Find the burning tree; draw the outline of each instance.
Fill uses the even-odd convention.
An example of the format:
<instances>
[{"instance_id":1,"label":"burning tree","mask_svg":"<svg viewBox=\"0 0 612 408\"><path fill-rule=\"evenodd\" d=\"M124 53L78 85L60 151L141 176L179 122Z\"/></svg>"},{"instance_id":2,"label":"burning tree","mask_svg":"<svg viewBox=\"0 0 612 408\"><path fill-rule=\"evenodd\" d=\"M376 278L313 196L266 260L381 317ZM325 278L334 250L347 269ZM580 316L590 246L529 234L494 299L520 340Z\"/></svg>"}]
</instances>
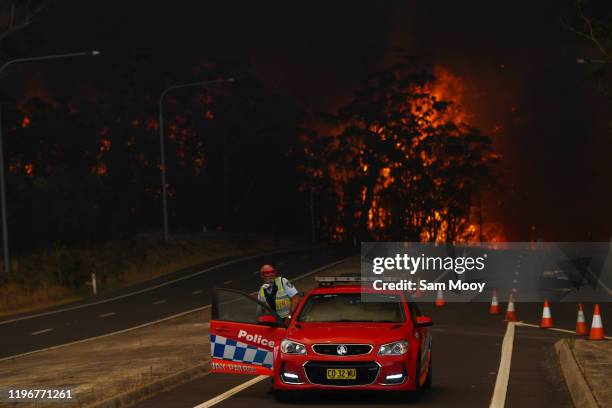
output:
<instances>
[{"instance_id":1,"label":"burning tree","mask_svg":"<svg viewBox=\"0 0 612 408\"><path fill-rule=\"evenodd\" d=\"M112 78L113 87L91 89L67 99L50 95L45 88L32 85L20 99L4 106L6 174L9 194L9 219L15 251L47 246L50 242L75 243L93 242L145 231L159 231L161 206L159 130L157 103L160 89L165 89L154 72L150 74L137 62L118 67ZM281 231L289 224L279 214L286 208L287 192L282 186L295 186L297 177L294 165L286 153L295 143L302 118L300 110L291 99L268 88L253 76L249 64L228 63L221 66L210 63L194 75L190 71L174 73L167 83L189 82L189 77L211 78L232 76L240 79L235 86L187 89L167 96L164 103L168 204L172 231L201 231L204 225L207 229ZM296 190L294 200L300 199Z\"/></svg>"},{"instance_id":2,"label":"burning tree","mask_svg":"<svg viewBox=\"0 0 612 408\"><path fill-rule=\"evenodd\" d=\"M329 196L336 205L322 216L323 227L333 239L345 239L350 237L401 240L446 241L474 240L482 236L482 227L478 220L481 191L492 183L498 156L493 152L491 139L466 123L466 116L456 101L448 100L448 75L445 71L420 69L410 62L401 62L372 76L363 88L356 92L352 101L340 109L331 119L337 130L334 134L319 136L313 133L304 137L306 156L309 164L302 167L314 184L320 196Z\"/></svg>"}]
</instances>

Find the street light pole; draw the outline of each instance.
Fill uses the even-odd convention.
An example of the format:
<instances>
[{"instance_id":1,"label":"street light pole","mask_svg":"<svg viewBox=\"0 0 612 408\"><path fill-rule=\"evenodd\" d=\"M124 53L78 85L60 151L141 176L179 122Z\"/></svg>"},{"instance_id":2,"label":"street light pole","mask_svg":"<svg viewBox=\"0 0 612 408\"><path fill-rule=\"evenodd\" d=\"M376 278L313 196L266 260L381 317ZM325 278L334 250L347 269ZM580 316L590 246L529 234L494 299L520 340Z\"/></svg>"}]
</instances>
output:
<instances>
[{"instance_id":1,"label":"street light pole","mask_svg":"<svg viewBox=\"0 0 612 408\"><path fill-rule=\"evenodd\" d=\"M158 109L159 113L159 118L160 144L160 156L161 178L162 209L163 213L163 234L164 242L168 243L168 215L167 210L166 181L165 146L163 112L163 98L167 90L160 96Z\"/></svg>"},{"instance_id":2,"label":"street light pole","mask_svg":"<svg viewBox=\"0 0 612 408\"><path fill-rule=\"evenodd\" d=\"M3 247L4 271L7 276L10 271L10 260L8 236L7 216L6 199L5 186L4 161L2 131L2 108L0 104L0 199L1 209L2 225Z\"/></svg>"},{"instance_id":3,"label":"street light pole","mask_svg":"<svg viewBox=\"0 0 612 408\"><path fill-rule=\"evenodd\" d=\"M94 50L92 51L82 52L61 54L57 54L34 57L19 58L8 61L0 67L0 74L9 66L16 63L39 61L52 59L67 58L71 57L92 56L96 56L100 55L100 51Z\"/></svg>"},{"instance_id":4,"label":"street light pole","mask_svg":"<svg viewBox=\"0 0 612 408\"><path fill-rule=\"evenodd\" d=\"M169 234L168 229L167 189L166 176L165 147L163 108L163 99L167 93L173 90L181 88L205 86L219 83L234 82L234 78L226 78L217 80L201 81L169 86L161 94L158 101L159 124L160 146L161 187L163 220L163 234L164 242L168 243L168 238Z\"/></svg>"},{"instance_id":5,"label":"street light pole","mask_svg":"<svg viewBox=\"0 0 612 408\"><path fill-rule=\"evenodd\" d=\"M579 64L592 64L590 63L599 64L611 64L612 60L598 59L576 58L576 63Z\"/></svg>"},{"instance_id":6,"label":"street light pole","mask_svg":"<svg viewBox=\"0 0 612 408\"><path fill-rule=\"evenodd\" d=\"M11 269L10 263L9 242L7 219L6 190L5 182L3 144L1 106L0 104L0 197L2 224L4 267L5 274L9 273ZM48 55L35 57L19 58L8 61L1 66L0 67L0 74L11 65L18 63L38 61L63 58L87 56L96 56L100 54L100 52L96 50L84 52L59 54Z\"/></svg>"}]
</instances>

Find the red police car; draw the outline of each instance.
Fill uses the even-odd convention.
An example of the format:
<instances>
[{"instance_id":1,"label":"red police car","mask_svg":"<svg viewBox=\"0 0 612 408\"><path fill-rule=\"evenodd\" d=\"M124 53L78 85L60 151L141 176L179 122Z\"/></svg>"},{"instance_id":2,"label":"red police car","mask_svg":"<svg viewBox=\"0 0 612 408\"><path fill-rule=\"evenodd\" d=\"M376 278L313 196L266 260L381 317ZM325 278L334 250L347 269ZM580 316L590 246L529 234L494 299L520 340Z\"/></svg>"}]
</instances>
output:
<instances>
[{"instance_id":1,"label":"red police car","mask_svg":"<svg viewBox=\"0 0 612 408\"><path fill-rule=\"evenodd\" d=\"M312 290L303 298L287 326L268 306L241 292L224 289L215 289L210 327L211 339L211 367L213 372L272 375L276 398L284 400L288 395L288 391L322 389L388 390L411 391L430 388L432 384L431 336L428 329L432 324L431 318L422 316L416 304L409 301L407 294L400 292L373 291L360 283L358 278L319 278L319 287ZM362 290L370 290L368 301L362 301Z\"/></svg>"}]
</instances>

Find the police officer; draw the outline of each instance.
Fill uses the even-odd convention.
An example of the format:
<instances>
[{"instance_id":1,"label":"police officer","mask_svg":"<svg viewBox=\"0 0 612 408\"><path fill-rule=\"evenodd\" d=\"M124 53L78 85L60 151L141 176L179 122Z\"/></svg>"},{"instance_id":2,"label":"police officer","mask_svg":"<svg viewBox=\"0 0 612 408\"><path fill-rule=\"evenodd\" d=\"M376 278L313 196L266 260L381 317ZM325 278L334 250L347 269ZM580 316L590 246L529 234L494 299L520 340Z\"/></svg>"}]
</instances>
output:
<instances>
[{"instance_id":1,"label":"police officer","mask_svg":"<svg viewBox=\"0 0 612 408\"><path fill-rule=\"evenodd\" d=\"M261 267L260 272L261 278L263 282L258 293L258 300L263 303L267 304L273 310L283 319L289 319L299 302L298 290L285 278L277 275L277 271L273 266L266 264Z\"/></svg>"}]
</instances>

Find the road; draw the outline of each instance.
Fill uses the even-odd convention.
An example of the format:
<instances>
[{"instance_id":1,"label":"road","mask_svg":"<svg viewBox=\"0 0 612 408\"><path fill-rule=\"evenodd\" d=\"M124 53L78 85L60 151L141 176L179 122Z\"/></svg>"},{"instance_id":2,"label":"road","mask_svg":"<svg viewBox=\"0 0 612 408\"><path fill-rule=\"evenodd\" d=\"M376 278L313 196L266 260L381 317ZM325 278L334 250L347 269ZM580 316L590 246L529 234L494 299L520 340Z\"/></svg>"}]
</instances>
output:
<instances>
[{"instance_id":1,"label":"road","mask_svg":"<svg viewBox=\"0 0 612 408\"><path fill-rule=\"evenodd\" d=\"M259 269L262 263L273 263L286 277L291 278L346 256L346 252L329 249L293 249L248 256L238 256L205 263L137 285L82 301L28 314L0 319L0 359L16 355L123 330L210 304L212 287L225 287L250 292L259 280Z\"/></svg>"},{"instance_id":2,"label":"road","mask_svg":"<svg viewBox=\"0 0 612 408\"><path fill-rule=\"evenodd\" d=\"M484 303L449 303L446 307L438 309L429 304L422 305L423 312L434 318L433 337L434 384L433 390L423 392L418 398L386 392L382 394L340 392L336 393L317 393L304 397L298 404L315 405L319 407L340 407L398 405L409 402L428 407L487 407L491 401L500 361L501 344L507 327L502 316L492 316L488 314L488 305ZM573 407L572 403L559 369L553 345L558 339L572 335L567 333L530 327L516 326L515 330L505 407ZM207 375L135 405L139 408L178 407L195 407L229 391L234 394L215 404L216 408L267 406L282 407L296 406L296 403L282 404L275 402L268 378L238 391L239 387L254 377L214 373ZM555 327L570 330L575 328L576 309L574 304L554 304L552 308ZM534 303L521 303L516 305L518 317L526 322L538 324L542 311L542 305ZM604 316L612 316L612 304L605 304L603 310ZM593 308L589 305L585 308L589 322Z\"/></svg>"}]
</instances>

